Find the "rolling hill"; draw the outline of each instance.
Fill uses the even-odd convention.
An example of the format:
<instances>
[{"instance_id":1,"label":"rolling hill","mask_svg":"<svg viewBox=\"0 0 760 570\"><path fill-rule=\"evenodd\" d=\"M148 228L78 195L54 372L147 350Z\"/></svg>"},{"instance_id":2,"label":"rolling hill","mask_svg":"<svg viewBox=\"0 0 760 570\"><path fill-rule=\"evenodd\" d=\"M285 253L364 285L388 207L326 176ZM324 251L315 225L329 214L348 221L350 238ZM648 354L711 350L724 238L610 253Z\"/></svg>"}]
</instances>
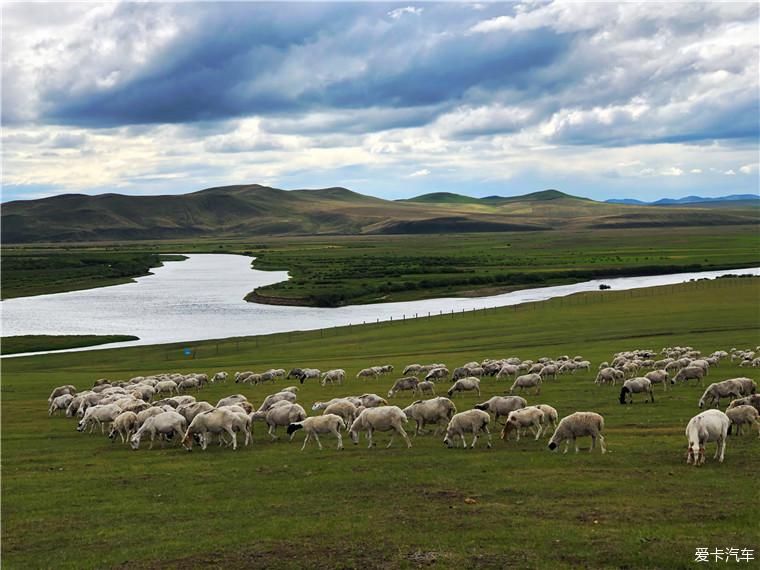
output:
<instances>
[{"instance_id":1,"label":"rolling hill","mask_svg":"<svg viewBox=\"0 0 760 570\"><path fill-rule=\"evenodd\" d=\"M449 193L433 193L402 201L390 201L364 195L342 188L286 190L253 184L211 188L181 195L145 196L69 194L35 200L9 202L2 205L2 242L11 243L187 239L209 237L242 237L262 235L398 234L470 232L535 231L572 227L626 227L757 224L757 211L723 208L719 210L695 207L667 208L610 204L572 196L553 189L519 196L475 198Z\"/></svg>"}]
</instances>

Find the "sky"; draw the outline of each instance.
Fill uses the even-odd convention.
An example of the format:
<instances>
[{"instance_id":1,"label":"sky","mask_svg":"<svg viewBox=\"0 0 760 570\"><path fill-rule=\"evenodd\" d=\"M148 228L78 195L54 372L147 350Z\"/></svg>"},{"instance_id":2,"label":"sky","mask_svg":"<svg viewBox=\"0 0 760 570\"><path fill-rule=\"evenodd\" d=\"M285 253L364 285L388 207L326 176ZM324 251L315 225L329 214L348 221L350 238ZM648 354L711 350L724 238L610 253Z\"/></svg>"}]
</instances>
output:
<instances>
[{"instance_id":1,"label":"sky","mask_svg":"<svg viewBox=\"0 0 760 570\"><path fill-rule=\"evenodd\" d=\"M339 186L391 200L444 190L474 196L515 195L550 188L596 199L630 197L644 200L691 195L713 196L759 192L760 76L760 5L756 3L528 3L315 3L2 3L2 200L31 199L65 193L179 194L215 186L256 183L288 189Z\"/></svg>"}]
</instances>

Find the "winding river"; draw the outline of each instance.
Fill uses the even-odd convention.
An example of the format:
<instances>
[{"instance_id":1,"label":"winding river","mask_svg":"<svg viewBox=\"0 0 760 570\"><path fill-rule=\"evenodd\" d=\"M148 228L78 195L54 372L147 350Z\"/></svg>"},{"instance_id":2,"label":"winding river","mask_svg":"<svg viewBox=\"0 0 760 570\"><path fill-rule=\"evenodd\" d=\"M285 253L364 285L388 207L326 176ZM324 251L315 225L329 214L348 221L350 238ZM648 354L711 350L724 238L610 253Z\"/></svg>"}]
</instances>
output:
<instances>
[{"instance_id":1,"label":"winding river","mask_svg":"<svg viewBox=\"0 0 760 570\"><path fill-rule=\"evenodd\" d=\"M168 262L132 283L86 290L5 300L0 303L2 336L41 334L49 335L126 334L137 336L139 340L69 350L88 350L256 335L297 330L307 330L424 315L511 305L565 296L578 292L598 290L600 283L607 283L614 291L679 283L700 278L712 278L729 273L760 275L760 268L595 280L575 284L529 289L487 297L469 298L443 298L405 302L325 308L279 306L244 302L243 297L257 287L288 279L287 272L252 270L250 257L224 254L188 254L186 261Z\"/></svg>"}]
</instances>

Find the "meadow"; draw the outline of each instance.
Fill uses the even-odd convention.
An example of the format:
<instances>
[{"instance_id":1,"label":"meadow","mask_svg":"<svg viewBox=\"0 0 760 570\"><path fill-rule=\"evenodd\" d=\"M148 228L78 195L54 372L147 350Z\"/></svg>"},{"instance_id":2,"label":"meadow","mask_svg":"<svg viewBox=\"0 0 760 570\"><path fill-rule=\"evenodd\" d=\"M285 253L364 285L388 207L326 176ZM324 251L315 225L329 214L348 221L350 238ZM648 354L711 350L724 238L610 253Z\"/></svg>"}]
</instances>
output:
<instances>
[{"instance_id":1,"label":"meadow","mask_svg":"<svg viewBox=\"0 0 760 570\"><path fill-rule=\"evenodd\" d=\"M407 363L441 361L452 367L483 358L583 355L596 365L622 350L689 344L705 352L760 345L760 279L744 277L622 292L594 292L548 302L407 321L197 343L193 358L184 357L180 345L103 350L12 359L2 361L3 565L7 568L459 568L691 568L696 547L760 548L757 513L758 434L730 438L722 466L710 458L702 469L685 465L684 426L698 411L699 386L678 386L666 393L658 386L655 404L619 405L617 388L594 386L592 371L547 382L539 397L527 395L529 403L549 403L563 416L578 410L593 410L605 415L608 455L549 453L544 440L501 441L494 425L494 449L445 449L440 437L418 436L409 450L398 441L386 450L387 434L378 435L378 448L367 450L365 442L338 452L332 439L322 438L326 449L299 451L302 434L294 442L270 441L262 424L255 423L253 447L236 451L214 447L189 453L175 447L133 450L98 434L78 434L73 419L47 416L46 399L53 386L70 383L84 389L101 377L124 379L137 375L173 371L260 370L275 367L345 368L349 378L345 386L302 385L298 400L308 409L313 401L366 392L386 393L394 377L368 381L354 379L359 368L390 362L399 372ZM235 385L231 381L198 391L197 398L212 401L239 391L257 404L276 387ZM482 396L466 395L454 398L460 411L508 389L508 383L486 378ZM710 382L741 375L760 380L758 371L724 362L709 374ZM413 397L401 394L390 402L405 407Z\"/></svg>"},{"instance_id":2,"label":"meadow","mask_svg":"<svg viewBox=\"0 0 760 570\"><path fill-rule=\"evenodd\" d=\"M65 246L5 246L3 252L2 298L111 285L145 273L166 255L180 253L235 253L255 256L254 268L265 270L288 270L291 280L258 289L247 297L258 302L322 306L401 301L448 296L477 296L497 294L520 288L577 282L597 278L747 267L760 265L760 234L753 225L729 226L628 228L624 229L559 229L554 231L376 236L319 236L210 240L72 244Z\"/></svg>"}]
</instances>

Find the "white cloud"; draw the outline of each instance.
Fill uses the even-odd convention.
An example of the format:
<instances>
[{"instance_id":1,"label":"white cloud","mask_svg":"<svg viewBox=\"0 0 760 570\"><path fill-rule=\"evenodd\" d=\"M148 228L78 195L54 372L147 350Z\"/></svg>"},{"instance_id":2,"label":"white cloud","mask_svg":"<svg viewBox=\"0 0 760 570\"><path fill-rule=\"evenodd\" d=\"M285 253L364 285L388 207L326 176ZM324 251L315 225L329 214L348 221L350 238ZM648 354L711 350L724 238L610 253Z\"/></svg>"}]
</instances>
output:
<instances>
[{"instance_id":1,"label":"white cloud","mask_svg":"<svg viewBox=\"0 0 760 570\"><path fill-rule=\"evenodd\" d=\"M758 165L759 164L756 163L752 164L748 164L743 166L739 168L739 171L743 174L750 174L758 170Z\"/></svg>"},{"instance_id":2,"label":"white cloud","mask_svg":"<svg viewBox=\"0 0 760 570\"><path fill-rule=\"evenodd\" d=\"M684 172L683 170L677 167L671 167L662 171L661 174L664 176L681 176Z\"/></svg>"},{"instance_id":3,"label":"white cloud","mask_svg":"<svg viewBox=\"0 0 760 570\"><path fill-rule=\"evenodd\" d=\"M431 174L430 170L426 168L419 170L412 173L407 176L411 178L416 177L422 177L427 176Z\"/></svg>"},{"instance_id":4,"label":"white cloud","mask_svg":"<svg viewBox=\"0 0 760 570\"><path fill-rule=\"evenodd\" d=\"M702 173L702 170L698 168L697 168L689 170L691 171L689 172L693 174L698 174Z\"/></svg>"},{"instance_id":5,"label":"white cloud","mask_svg":"<svg viewBox=\"0 0 760 570\"><path fill-rule=\"evenodd\" d=\"M387 15L393 19L397 19L401 18L404 14L408 14L419 15L423 12L423 8L409 6L401 8L398 8L388 12Z\"/></svg>"}]
</instances>

